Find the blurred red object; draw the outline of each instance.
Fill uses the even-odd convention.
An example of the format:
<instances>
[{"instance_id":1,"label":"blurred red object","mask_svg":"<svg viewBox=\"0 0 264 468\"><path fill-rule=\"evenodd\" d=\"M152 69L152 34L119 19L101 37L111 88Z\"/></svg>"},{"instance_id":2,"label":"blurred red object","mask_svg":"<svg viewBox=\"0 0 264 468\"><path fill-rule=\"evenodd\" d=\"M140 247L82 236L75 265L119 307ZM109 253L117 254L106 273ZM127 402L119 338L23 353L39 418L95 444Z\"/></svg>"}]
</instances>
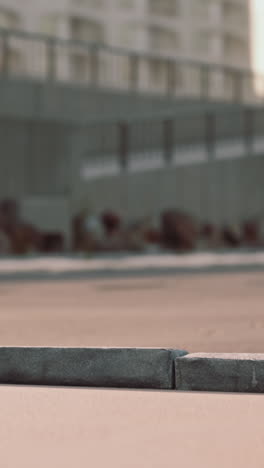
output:
<instances>
[{"instance_id":1,"label":"blurred red object","mask_svg":"<svg viewBox=\"0 0 264 468\"><path fill-rule=\"evenodd\" d=\"M224 226L222 230L222 237L224 245L228 247L233 247L231 248L239 247L242 243L242 237L239 226Z\"/></svg>"},{"instance_id":2,"label":"blurred red object","mask_svg":"<svg viewBox=\"0 0 264 468\"><path fill-rule=\"evenodd\" d=\"M107 235L111 235L115 232L120 229L121 225L121 218L116 213L109 211L107 211L102 214L102 221L105 231Z\"/></svg>"},{"instance_id":3,"label":"blurred red object","mask_svg":"<svg viewBox=\"0 0 264 468\"><path fill-rule=\"evenodd\" d=\"M42 236L42 242L41 251L44 253L60 253L64 251L65 244L65 240L63 235L61 233L57 232L52 232L54 233L44 233Z\"/></svg>"},{"instance_id":4,"label":"blurred red object","mask_svg":"<svg viewBox=\"0 0 264 468\"><path fill-rule=\"evenodd\" d=\"M161 243L162 239L162 235L161 234L158 230L150 229L146 231L145 236L146 241L152 244L157 244Z\"/></svg>"},{"instance_id":5,"label":"blurred red object","mask_svg":"<svg viewBox=\"0 0 264 468\"><path fill-rule=\"evenodd\" d=\"M10 240L11 248L11 253L18 255L41 250L41 246L42 238L40 232L32 226L32 225L20 222L21 223L16 224L9 230L8 235Z\"/></svg>"},{"instance_id":6,"label":"blurred red object","mask_svg":"<svg viewBox=\"0 0 264 468\"><path fill-rule=\"evenodd\" d=\"M165 246L171 248L178 250L193 250L196 246L198 239L198 230L195 222L192 217L187 215L187 214L175 211L168 211L162 214L162 239Z\"/></svg>"},{"instance_id":7,"label":"blurred red object","mask_svg":"<svg viewBox=\"0 0 264 468\"><path fill-rule=\"evenodd\" d=\"M260 245L261 241L260 228L259 223L256 221L248 221L244 223L243 228L243 239L246 245L251 246L256 246Z\"/></svg>"},{"instance_id":8,"label":"blurred red object","mask_svg":"<svg viewBox=\"0 0 264 468\"><path fill-rule=\"evenodd\" d=\"M14 200L10 199L5 199L0 202L0 214L1 226L3 230L7 233L8 233L8 231L14 227L14 225L19 223L19 218L20 216L18 203Z\"/></svg>"}]
</instances>

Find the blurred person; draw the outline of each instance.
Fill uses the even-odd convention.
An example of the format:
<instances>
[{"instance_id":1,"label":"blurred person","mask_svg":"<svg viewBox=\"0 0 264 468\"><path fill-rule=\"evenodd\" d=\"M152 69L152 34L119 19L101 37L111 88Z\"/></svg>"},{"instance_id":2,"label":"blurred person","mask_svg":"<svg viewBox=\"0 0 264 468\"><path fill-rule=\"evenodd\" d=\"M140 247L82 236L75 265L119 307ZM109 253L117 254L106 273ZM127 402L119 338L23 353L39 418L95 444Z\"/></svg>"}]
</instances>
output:
<instances>
[{"instance_id":1,"label":"blurred person","mask_svg":"<svg viewBox=\"0 0 264 468\"><path fill-rule=\"evenodd\" d=\"M8 238L3 231L0 230L0 255L6 255L10 254L11 250L10 242Z\"/></svg>"},{"instance_id":2,"label":"blurred person","mask_svg":"<svg viewBox=\"0 0 264 468\"><path fill-rule=\"evenodd\" d=\"M125 241L127 249L127 250L137 252L141 252L146 250L145 228L144 223L145 222L134 222L136 223L131 223L126 227L125 232Z\"/></svg>"},{"instance_id":3,"label":"blurred person","mask_svg":"<svg viewBox=\"0 0 264 468\"><path fill-rule=\"evenodd\" d=\"M260 217L259 226L260 243L261 246L264 247L264 216L262 217Z\"/></svg>"},{"instance_id":4,"label":"blurred person","mask_svg":"<svg viewBox=\"0 0 264 468\"><path fill-rule=\"evenodd\" d=\"M112 211L108 210L103 213L101 217L102 223L104 229L105 237L103 247L104 250L109 251L122 251L127 250L126 233L121 217L116 213Z\"/></svg>"},{"instance_id":5,"label":"blurred person","mask_svg":"<svg viewBox=\"0 0 264 468\"><path fill-rule=\"evenodd\" d=\"M162 242L165 247L182 252L195 250L194 249L198 246L199 232L197 224L194 219L190 216L184 213L173 210L168 210L162 214Z\"/></svg>"},{"instance_id":6,"label":"blurred person","mask_svg":"<svg viewBox=\"0 0 264 468\"><path fill-rule=\"evenodd\" d=\"M7 232L11 230L15 225L19 223L20 217L20 213L18 204L15 200L11 199L5 199L0 202L0 208L1 222L3 229Z\"/></svg>"},{"instance_id":7,"label":"blurred person","mask_svg":"<svg viewBox=\"0 0 264 468\"><path fill-rule=\"evenodd\" d=\"M39 251L41 248L41 234L35 227L30 224L23 221L20 214L19 204L15 200L9 199L5 199L0 204L1 233L2 233L3 242L5 242L5 248L8 249L8 253L16 255L25 254Z\"/></svg>"},{"instance_id":8,"label":"blurred person","mask_svg":"<svg viewBox=\"0 0 264 468\"><path fill-rule=\"evenodd\" d=\"M221 229L217 226L208 222L201 227L199 243L198 242L199 248L213 250L218 249L223 246L223 243Z\"/></svg>"},{"instance_id":9,"label":"blurred person","mask_svg":"<svg viewBox=\"0 0 264 468\"><path fill-rule=\"evenodd\" d=\"M5 231L4 220L4 219L2 214L0 210L0 255L7 255L10 253L11 249L10 241Z\"/></svg>"},{"instance_id":10,"label":"blurred person","mask_svg":"<svg viewBox=\"0 0 264 468\"><path fill-rule=\"evenodd\" d=\"M243 240L246 246L253 247L257 247L261 245L264 239L261 239L262 235L261 234L261 224L259 221L255 220L247 220L243 225L242 230L243 228Z\"/></svg>"},{"instance_id":11,"label":"blurred person","mask_svg":"<svg viewBox=\"0 0 264 468\"><path fill-rule=\"evenodd\" d=\"M24 255L30 253L35 253L41 251L42 241L42 236L36 228L30 224L22 222L13 227L11 233L10 231L10 236L11 252L16 255Z\"/></svg>"},{"instance_id":12,"label":"blurred person","mask_svg":"<svg viewBox=\"0 0 264 468\"><path fill-rule=\"evenodd\" d=\"M89 252L101 250L104 240L104 231L103 226L99 217L92 213L90 209L86 208L86 209L81 210L81 212L74 217L73 222L73 247L75 251Z\"/></svg>"},{"instance_id":13,"label":"blurred person","mask_svg":"<svg viewBox=\"0 0 264 468\"><path fill-rule=\"evenodd\" d=\"M128 248L129 250L140 251L156 251L160 249L161 239L161 233L156 221L153 217L147 217L129 226L127 230L127 237L126 237Z\"/></svg>"},{"instance_id":14,"label":"blurred person","mask_svg":"<svg viewBox=\"0 0 264 468\"><path fill-rule=\"evenodd\" d=\"M105 232L106 235L110 237L120 230L121 226L121 220L120 216L112 211L105 211L102 215L102 222Z\"/></svg>"},{"instance_id":15,"label":"blurred person","mask_svg":"<svg viewBox=\"0 0 264 468\"><path fill-rule=\"evenodd\" d=\"M239 225L234 224L232 225L227 225L223 227L222 232L222 236L224 245L228 247L235 248L236 248L242 245L242 234Z\"/></svg>"}]
</instances>

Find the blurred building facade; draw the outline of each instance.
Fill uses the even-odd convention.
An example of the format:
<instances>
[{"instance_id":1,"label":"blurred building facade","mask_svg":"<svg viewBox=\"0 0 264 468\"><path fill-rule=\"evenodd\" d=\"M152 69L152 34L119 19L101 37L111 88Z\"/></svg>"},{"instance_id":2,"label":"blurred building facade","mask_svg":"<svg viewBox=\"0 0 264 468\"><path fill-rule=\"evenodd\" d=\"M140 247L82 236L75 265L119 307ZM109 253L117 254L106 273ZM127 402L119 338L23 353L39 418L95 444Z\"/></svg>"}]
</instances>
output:
<instances>
[{"instance_id":1,"label":"blurred building facade","mask_svg":"<svg viewBox=\"0 0 264 468\"><path fill-rule=\"evenodd\" d=\"M118 113L118 122L129 114L153 114L164 109L174 111L180 102L170 98L183 96L191 101L195 99L199 105L210 98L213 102L223 98L240 102L242 95L250 101L253 93L253 84L244 82L244 77L234 74L228 67L248 69L251 65L249 0L45 0L0 0L0 28L25 31L60 38L62 42L48 40L39 36L6 34L0 31L0 66L2 77L1 98L1 152L7 156L2 158L0 170L2 174L0 194L23 200L30 220L43 228L43 211L47 212L47 219L52 219L51 229L58 229L60 213L73 208L72 200L78 200L81 192L92 196L90 181L80 181L80 167L77 163L93 153L88 146L87 137L79 131L73 132L63 125L69 121L76 123L85 122L90 117L99 119ZM113 144L113 148L95 148L99 157L110 154L116 154L116 148L123 147L124 132L119 142L120 127L113 125L99 141L102 145ZM54 82L54 74L57 82L96 84L96 93L93 85L90 90L79 86L42 86L43 78ZM168 199L164 199L164 207L177 187L172 170L168 170L163 187L168 187ZM125 200L116 183L117 191L102 181L101 191L96 187L95 193L102 193L102 199L107 201L109 193L115 193ZM136 192L139 178L145 191L145 175L139 174L131 186L131 193ZM123 53L119 54L104 46L108 45L130 51L135 51L135 63L133 54ZM220 68L211 67L203 80L203 63L218 64ZM161 130L157 131L170 144L167 134L168 126L161 123ZM179 176L185 186L191 185L196 168L189 179ZM94 56L86 41L99 45ZM148 91L163 93L162 99L147 95ZM147 209L145 202L139 197L137 205ZM67 42L68 39L84 41L84 45ZM23 79L18 81L8 79L14 74ZM61 123L61 130L54 126L53 119ZM25 77L42 78L38 81L24 80ZM14 168L21 168L14 179ZM151 193L156 190L154 176ZM183 204L183 208L192 210L192 206ZM198 118L195 133L201 126ZM136 96L134 90L144 91ZM243 130L238 129L238 135L243 135ZM181 105L186 106L187 102L183 99ZM120 174L120 186L124 182ZM190 196L198 201L198 195ZM130 92L119 93L120 89ZM193 60L202 65L192 64ZM225 122L228 130L230 124Z\"/></svg>"},{"instance_id":2,"label":"blurred building facade","mask_svg":"<svg viewBox=\"0 0 264 468\"><path fill-rule=\"evenodd\" d=\"M250 11L249 0L52 0L0 0L0 26L5 27L45 33L63 38L69 38L108 44L134 50L186 58L246 68L250 66Z\"/></svg>"}]
</instances>

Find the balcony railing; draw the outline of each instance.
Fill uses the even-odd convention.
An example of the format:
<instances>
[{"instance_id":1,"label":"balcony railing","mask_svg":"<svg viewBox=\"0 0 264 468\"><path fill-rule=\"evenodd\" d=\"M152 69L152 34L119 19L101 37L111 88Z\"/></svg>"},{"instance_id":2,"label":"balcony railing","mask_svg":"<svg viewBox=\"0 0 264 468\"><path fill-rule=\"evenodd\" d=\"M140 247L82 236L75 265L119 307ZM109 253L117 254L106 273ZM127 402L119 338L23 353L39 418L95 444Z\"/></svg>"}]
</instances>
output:
<instances>
[{"instance_id":1,"label":"balcony railing","mask_svg":"<svg viewBox=\"0 0 264 468\"><path fill-rule=\"evenodd\" d=\"M256 73L251 70L217 65L150 54L134 52L103 45L81 41L60 39L43 35L0 29L0 75L4 78L16 78L38 80L45 82L61 82L98 88L179 98L185 97L203 100L219 100L243 103L264 102L264 76Z\"/></svg>"},{"instance_id":2,"label":"balcony railing","mask_svg":"<svg viewBox=\"0 0 264 468\"><path fill-rule=\"evenodd\" d=\"M215 165L222 160L245 159L249 161L255 157L264 157L264 137L263 133L264 117L264 109L259 106L253 107L223 108L212 111L200 109L182 111L176 114L156 115L152 117L131 118L121 122L106 121L87 125L83 130L86 140L86 150L82 160L82 178L87 179L99 178L114 175L124 171L129 173L153 170L178 166L201 165L210 163Z\"/></svg>"}]
</instances>

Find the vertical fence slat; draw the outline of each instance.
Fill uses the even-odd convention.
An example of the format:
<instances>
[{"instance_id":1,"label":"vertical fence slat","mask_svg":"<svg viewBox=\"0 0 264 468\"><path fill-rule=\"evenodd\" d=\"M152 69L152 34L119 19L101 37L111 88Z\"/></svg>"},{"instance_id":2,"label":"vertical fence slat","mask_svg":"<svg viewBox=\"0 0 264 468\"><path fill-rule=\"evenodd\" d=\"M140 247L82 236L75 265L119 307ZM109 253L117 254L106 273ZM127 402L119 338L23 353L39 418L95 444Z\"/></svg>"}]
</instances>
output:
<instances>
[{"instance_id":1,"label":"vertical fence slat","mask_svg":"<svg viewBox=\"0 0 264 468\"><path fill-rule=\"evenodd\" d=\"M164 154L165 164L170 165L172 161L173 153L173 120L171 119L165 119L163 123L163 136Z\"/></svg>"},{"instance_id":2,"label":"vertical fence slat","mask_svg":"<svg viewBox=\"0 0 264 468\"><path fill-rule=\"evenodd\" d=\"M10 56L9 45L9 35L8 31L4 30L6 31L1 31L1 44L2 52L1 50L2 56L2 60L1 73L3 77L7 77L9 74L9 60Z\"/></svg>"},{"instance_id":3,"label":"vertical fence slat","mask_svg":"<svg viewBox=\"0 0 264 468\"><path fill-rule=\"evenodd\" d=\"M119 160L120 162L121 170L125 171L127 168L128 164L129 144L129 127L127 123L123 122L119 123Z\"/></svg>"},{"instance_id":4,"label":"vertical fence slat","mask_svg":"<svg viewBox=\"0 0 264 468\"><path fill-rule=\"evenodd\" d=\"M200 68L200 87L201 85L200 92L200 96L202 100L208 100L208 99L210 95L210 69L208 65L202 65Z\"/></svg>"},{"instance_id":5,"label":"vertical fence slat","mask_svg":"<svg viewBox=\"0 0 264 468\"><path fill-rule=\"evenodd\" d=\"M57 59L56 52L56 41L52 38L50 38L46 40L46 47L47 67L47 77L48 81L54 81L56 78Z\"/></svg>"},{"instance_id":6,"label":"vertical fence slat","mask_svg":"<svg viewBox=\"0 0 264 468\"><path fill-rule=\"evenodd\" d=\"M252 109L245 109L244 114L244 139L245 143L246 155L252 155L253 153L253 149L254 129L254 110Z\"/></svg>"},{"instance_id":7,"label":"vertical fence slat","mask_svg":"<svg viewBox=\"0 0 264 468\"><path fill-rule=\"evenodd\" d=\"M130 75L130 90L134 92L139 90L139 57L135 55L130 55L129 59Z\"/></svg>"},{"instance_id":8,"label":"vertical fence slat","mask_svg":"<svg viewBox=\"0 0 264 468\"><path fill-rule=\"evenodd\" d=\"M99 51L98 47L93 46L90 51L90 66L91 86L96 87L100 86L99 85L100 74L99 71Z\"/></svg>"}]
</instances>

